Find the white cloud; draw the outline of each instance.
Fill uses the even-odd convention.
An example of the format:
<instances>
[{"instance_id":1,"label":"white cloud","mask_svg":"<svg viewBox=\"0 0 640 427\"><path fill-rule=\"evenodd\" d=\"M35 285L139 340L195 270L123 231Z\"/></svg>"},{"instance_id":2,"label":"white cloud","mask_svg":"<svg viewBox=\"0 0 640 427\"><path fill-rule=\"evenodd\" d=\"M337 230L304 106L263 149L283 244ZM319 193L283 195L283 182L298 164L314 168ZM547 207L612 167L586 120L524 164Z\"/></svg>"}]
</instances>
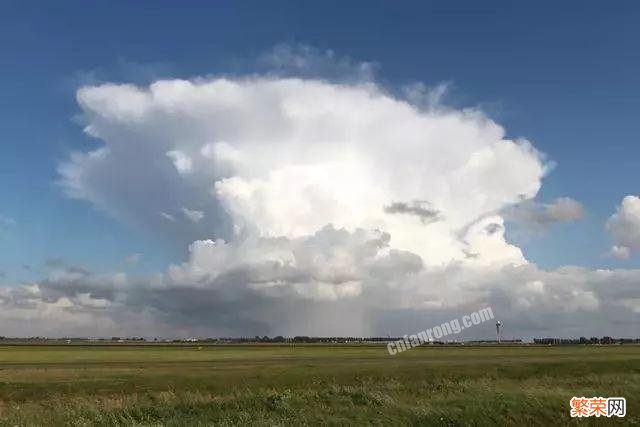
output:
<instances>
[{"instance_id":1,"label":"white cloud","mask_svg":"<svg viewBox=\"0 0 640 427\"><path fill-rule=\"evenodd\" d=\"M611 255L621 259L625 259L629 258L632 252L640 251L640 197L631 195L627 195L622 201L616 212L606 222L605 227L610 234L614 244L610 251Z\"/></svg>"},{"instance_id":2,"label":"white cloud","mask_svg":"<svg viewBox=\"0 0 640 427\"><path fill-rule=\"evenodd\" d=\"M580 219L584 216L584 209L581 204L581 203L573 199L566 197L556 199L553 203L545 205L545 210L549 220L561 222L568 222Z\"/></svg>"},{"instance_id":3,"label":"white cloud","mask_svg":"<svg viewBox=\"0 0 640 427\"><path fill-rule=\"evenodd\" d=\"M629 248L625 246L621 246L613 245L609 251L606 255L619 259L624 260L629 259L631 255L631 252Z\"/></svg>"},{"instance_id":4,"label":"white cloud","mask_svg":"<svg viewBox=\"0 0 640 427\"><path fill-rule=\"evenodd\" d=\"M182 207L182 211L185 217L189 220L194 223L199 223L204 217L205 216L203 211L193 210Z\"/></svg>"},{"instance_id":5,"label":"white cloud","mask_svg":"<svg viewBox=\"0 0 640 427\"><path fill-rule=\"evenodd\" d=\"M166 153L167 157L173 160L173 163L177 171L181 174L187 174L191 172L192 168L192 161L190 157L182 152L178 150L171 150Z\"/></svg>"}]
</instances>

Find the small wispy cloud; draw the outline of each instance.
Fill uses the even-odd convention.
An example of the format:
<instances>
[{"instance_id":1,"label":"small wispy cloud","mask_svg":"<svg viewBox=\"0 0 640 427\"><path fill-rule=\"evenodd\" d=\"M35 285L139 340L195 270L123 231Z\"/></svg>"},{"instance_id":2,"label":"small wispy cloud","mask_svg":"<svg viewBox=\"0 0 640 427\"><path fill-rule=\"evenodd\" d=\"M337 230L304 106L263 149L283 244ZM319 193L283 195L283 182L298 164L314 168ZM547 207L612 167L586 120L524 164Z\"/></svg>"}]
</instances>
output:
<instances>
[{"instance_id":1,"label":"small wispy cloud","mask_svg":"<svg viewBox=\"0 0 640 427\"><path fill-rule=\"evenodd\" d=\"M506 218L513 221L536 230L544 230L556 223L568 223L576 221L583 218L585 214L585 210L581 203L569 197L560 197L549 203L541 203L530 200L526 200L506 210L505 213Z\"/></svg>"},{"instance_id":2,"label":"small wispy cloud","mask_svg":"<svg viewBox=\"0 0 640 427\"><path fill-rule=\"evenodd\" d=\"M192 170L192 159L186 154L179 150L167 151L166 156L172 160L175 167L179 174L184 175L189 174Z\"/></svg>"},{"instance_id":3,"label":"small wispy cloud","mask_svg":"<svg viewBox=\"0 0 640 427\"><path fill-rule=\"evenodd\" d=\"M260 57L259 61L274 74L314 77L328 78L339 80L373 81L375 72L379 65L374 62L357 61L348 56L343 56L330 49L323 50L305 44L283 43L278 45Z\"/></svg>"},{"instance_id":4,"label":"small wispy cloud","mask_svg":"<svg viewBox=\"0 0 640 427\"><path fill-rule=\"evenodd\" d=\"M140 260L142 256L142 254L140 253L133 253L126 257L125 260L128 264L137 264Z\"/></svg>"},{"instance_id":5,"label":"small wispy cloud","mask_svg":"<svg viewBox=\"0 0 640 427\"><path fill-rule=\"evenodd\" d=\"M631 251L629 247L623 246L613 245L608 252L606 252L603 256L615 258L621 260L625 260L629 259L631 255Z\"/></svg>"},{"instance_id":6,"label":"small wispy cloud","mask_svg":"<svg viewBox=\"0 0 640 427\"><path fill-rule=\"evenodd\" d=\"M9 227L14 226L18 223L17 222L16 220L10 217L0 214L0 227Z\"/></svg>"},{"instance_id":7,"label":"small wispy cloud","mask_svg":"<svg viewBox=\"0 0 640 427\"><path fill-rule=\"evenodd\" d=\"M182 207L182 211L185 217L189 220L194 223L199 223L204 217L204 211L194 210Z\"/></svg>"},{"instance_id":8,"label":"small wispy cloud","mask_svg":"<svg viewBox=\"0 0 640 427\"><path fill-rule=\"evenodd\" d=\"M176 220L174 216L165 212L158 212L158 214L167 220L172 222L176 222Z\"/></svg>"},{"instance_id":9,"label":"small wispy cloud","mask_svg":"<svg viewBox=\"0 0 640 427\"><path fill-rule=\"evenodd\" d=\"M442 82L434 86L428 86L421 82L416 82L402 87L402 91L406 99L414 105L431 110L436 110L443 107L443 100L453 84L450 82Z\"/></svg>"}]
</instances>

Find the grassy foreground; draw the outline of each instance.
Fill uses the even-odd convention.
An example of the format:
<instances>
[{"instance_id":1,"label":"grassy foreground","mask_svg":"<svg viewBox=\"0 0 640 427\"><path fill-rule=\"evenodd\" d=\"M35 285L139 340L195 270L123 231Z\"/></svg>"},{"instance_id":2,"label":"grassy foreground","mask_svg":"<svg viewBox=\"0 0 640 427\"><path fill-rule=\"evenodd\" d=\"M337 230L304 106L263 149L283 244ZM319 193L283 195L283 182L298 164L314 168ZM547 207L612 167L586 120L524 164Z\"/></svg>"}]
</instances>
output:
<instances>
[{"instance_id":1,"label":"grassy foreground","mask_svg":"<svg viewBox=\"0 0 640 427\"><path fill-rule=\"evenodd\" d=\"M391 357L382 346L267 345L198 347L194 346L0 346L0 425L255 425L326 424L485 425L640 424L640 346L514 347L422 347ZM582 419L580 423L569 417L569 399L573 396L622 396L627 398L627 417L623 419Z\"/></svg>"}]
</instances>

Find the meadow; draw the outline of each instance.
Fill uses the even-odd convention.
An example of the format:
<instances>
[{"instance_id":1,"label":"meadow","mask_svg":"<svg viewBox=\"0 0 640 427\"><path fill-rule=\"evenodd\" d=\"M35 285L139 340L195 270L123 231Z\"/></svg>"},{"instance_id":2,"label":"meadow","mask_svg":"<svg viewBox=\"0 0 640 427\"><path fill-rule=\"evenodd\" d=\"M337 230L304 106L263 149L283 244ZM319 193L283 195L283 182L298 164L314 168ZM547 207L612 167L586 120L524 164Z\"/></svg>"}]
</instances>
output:
<instances>
[{"instance_id":1,"label":"meadow","mask_svg":"<svg viewBox=\"0 0 640 427\"><path fill-rule=\"evenodd\" d=\"M640 423L640 347L631 345L596 346L425 346L391 357L384 346L368 345L167 345L131 346L0 345L0 425L303 425L383 424L388 425L600 425ZM573 396L622 396L627 398L627 417L623 419L588 418L578 421L569 417L569 399Z\"/></svg>"}]
</instances>

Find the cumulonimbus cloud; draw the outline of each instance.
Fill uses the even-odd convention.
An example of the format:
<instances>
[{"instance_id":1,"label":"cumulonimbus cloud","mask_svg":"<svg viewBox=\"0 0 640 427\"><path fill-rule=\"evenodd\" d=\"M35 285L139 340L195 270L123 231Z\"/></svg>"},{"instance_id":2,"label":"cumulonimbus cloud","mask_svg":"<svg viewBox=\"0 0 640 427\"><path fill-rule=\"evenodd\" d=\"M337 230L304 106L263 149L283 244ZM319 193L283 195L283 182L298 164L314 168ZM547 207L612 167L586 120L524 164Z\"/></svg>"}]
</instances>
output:
<instances>
[{"instance_id":1,"label":"cumulonimbus cloud","mask_svg":"<svg viewBox=\"0 0 640 427\"><path fill-rule=\"evenodd\" d=\"M521 331L543 324L554 316L587 316L613 307L633 313L637 308L627 293L599 289L599 284L624 277L626 291L638 272L544 271L527 262L521 250L505 239L505 211L536 197L547 169L544 158L528 140L507 138L504 129L479 111L440 107L441 89L432 97L420 85L423 102L399 97L374 82L371 77L337 81L266 74L250 76L160 80L145 86L109 83L79 88L77 97L85 122L84 132L102 142L99 149L73 155L59 167L60 182L69 196L85 200L106 212L189 251L188 259L148 278L90 275L79 277L65 272L0 296L9 313L21 313L25 306L34 307L42 318L60 316L72 326L72 312L105 320L103 330L113 334L130 324L143 325L147 333L234 334L258 333L359 334L400 333L400 327L432 315L449 316L478 304L493 304L515 323L517 315L530 316L529 323L520 320ZM582 216L582 206L570 199L561 199L529 215L537 222L570 221ZM317 62L296 62L300 67Z\"/></svg>"},{"instance_id":2,"label":"cumulonimbus cloud","mask_svg":"<svg viewBox=\"0 0 640 427\"><path fill-rule=\"evenodd\" d=\"M335 84L320 80L289 78L253 77L158 81L147 87L108 84L80 89L77 96L87 122L85 132L105 142L103 148L84 154L77 153L60 168L63 185L71 196L86 199L108 212L152 229L152 233L178 233L184 237L179 244L205 237L232 241L245 234L294 237L312 234L329 223L339 228L380 229L390 234L392 247L417 253L428 265L464 259L469 240L479 241L473 251L479 254L477 262L509 262L523 259L519 250L492 234L491 250L483 251L483 233L460 239L456 232L463 226L521 200L535 197L546 169L541 156L528 141L505 139L503 128L480 113L454 110L423 110L402 99L395 98L373 83ZM189 212L202 212L203 221L192 221L181 230L158 217L157 212L172 214L189 206ZM429 200L432 211L438 213L438 221L425 228L424 209L416 211L415 200ZM414 215L401 215L389 206L413 206Z\"/></svg>"}]
</instances>

